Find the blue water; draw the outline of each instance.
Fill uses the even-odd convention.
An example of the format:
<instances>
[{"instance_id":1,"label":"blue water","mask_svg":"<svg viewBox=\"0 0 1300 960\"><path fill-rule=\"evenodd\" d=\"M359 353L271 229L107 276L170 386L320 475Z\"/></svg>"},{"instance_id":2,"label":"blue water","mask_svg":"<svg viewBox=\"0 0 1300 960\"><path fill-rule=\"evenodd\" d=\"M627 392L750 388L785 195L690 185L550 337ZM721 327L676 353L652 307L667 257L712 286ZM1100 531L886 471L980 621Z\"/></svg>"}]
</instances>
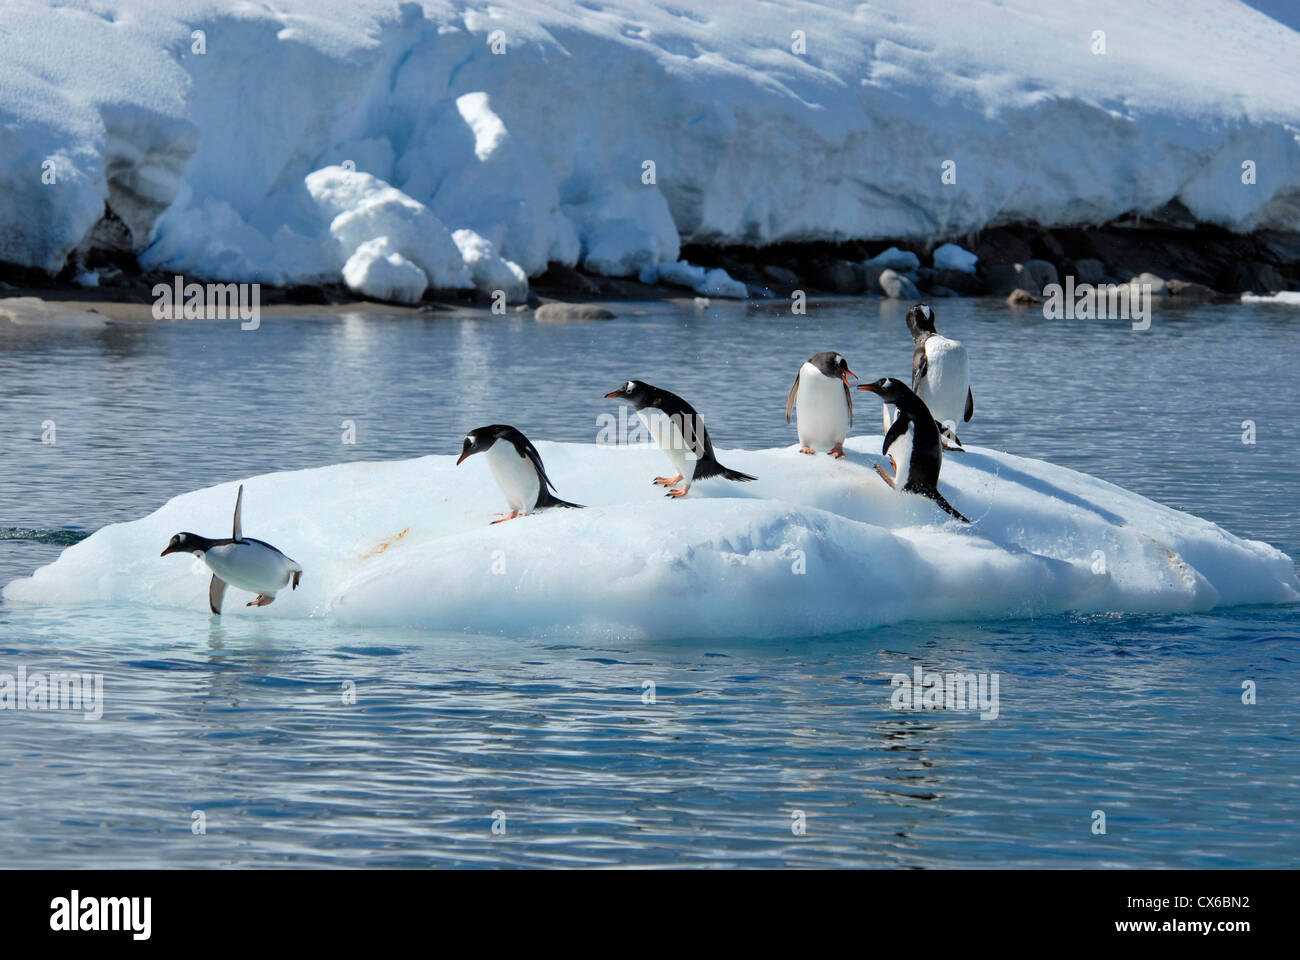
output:
<instances>
[{"instance_id":1,"label":"blue water","mask_svg":"<svg viewBox=\"0 0 1300 960\"><path fill-rule=\"evenodd\" d=\"M104 716L0 710L0 866L1119 866L1295 866L1300 858L1293 803L1300 780L1300 610L1293 606L1226 609L1199 616L1115 616L892 626L842 636L775 640L578 642L340 627L332 622L210 617L134 606L39 608L0 603L0 672L72 670L104 674ZM781 414L798 362L820 349L840 349L863 378L908 374L911 349L897 305L844 301L801 317L764 307L641 305L603 324L537 325L528 317L272 316L251 333L229 323L119 324L100 332L0 331L0 582L29 574L82 532L147 514L176 493L265 471L457 451L466 428L510 421L534 437L591 442L602 395L630 376L662 384L696 401L720 447L766 447L795 440ZM940 329L967 342L976 374L976 420L962 431L966 440L1078 468L1300 556L1296 309L1276 306L1164 308L1141 334L1119 321L1050 321L988 302L938 303ZM999 674L1000 715L890 709L890 676L925 669ZM876 432L875 408L864 405L858 431ZM340 444L342 420L356 422L357 444ZM41 444L43 421L56 422L57 443ZM1243 420L1255 422L1256 444L1242 444ZM1256 684L1258 703L1241 703L1245 680ZM1106 812L1106 834L1093 834L1095 810ZM794 811L802 811L807 833L793 834Z\"/></svg>"}]
</instances>

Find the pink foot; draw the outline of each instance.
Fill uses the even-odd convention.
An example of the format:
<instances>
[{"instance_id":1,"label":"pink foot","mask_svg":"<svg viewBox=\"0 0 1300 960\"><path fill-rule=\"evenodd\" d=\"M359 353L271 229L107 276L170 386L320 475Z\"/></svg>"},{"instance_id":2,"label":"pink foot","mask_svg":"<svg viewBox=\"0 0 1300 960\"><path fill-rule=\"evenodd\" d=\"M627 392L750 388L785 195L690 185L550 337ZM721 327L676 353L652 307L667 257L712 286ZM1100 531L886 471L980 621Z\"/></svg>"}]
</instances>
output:
<instances>
[{"instance_id":1,"label":"pink foot","mask_svg":"<svg viewBox=\"0 0 1300 960\"><path fill-rule=\"evenodd\" d=\"M810 447L806 446L802 446L799 451L801 454L814 455L816 451Z\"/></svg>"},{"instance_id":2,"label":"pink foot","mask_svg":"<svg viewBox=\"0 0 1300 960\"><path fill-rule=\"evenodd\" d=\"M519 512L513 510L507 515L503 516L496 520L491 521L490 525L494 525L514 519L520 516Z\"/></svg>"},{"instance_id":3,"label":"pink foot","mask_svg":"<svg viewBox=\"0 0 1300 960\"><path fill-rule=\"evenodd\" d=\"M846 456L842 448L842 444L837 444L829 451L829 455L837 459L844 459Z\"/></svg>"},{"instance_id":4,"label":"pink foot","mask_svg":"<svg viewBox=\"0 0 1300 960\"><path fill-rule=\"evenodd\" d=\"M256 598L245 605L248 606L256 606L260 607L269 605L274 601L275 597L262 594L258 594Z\"/></svg>"}]
</instances>

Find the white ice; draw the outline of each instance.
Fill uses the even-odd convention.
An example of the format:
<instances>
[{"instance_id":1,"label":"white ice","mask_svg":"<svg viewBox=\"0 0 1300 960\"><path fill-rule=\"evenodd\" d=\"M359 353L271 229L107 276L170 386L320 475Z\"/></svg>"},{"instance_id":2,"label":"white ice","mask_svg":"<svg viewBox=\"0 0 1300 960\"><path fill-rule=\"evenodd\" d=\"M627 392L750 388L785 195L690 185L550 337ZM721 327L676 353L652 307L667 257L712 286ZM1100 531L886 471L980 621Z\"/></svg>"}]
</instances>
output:
<instances>
[{"instance_id":1,"label":"white ice","mask_svg":"<svg viewBox=\"0 0 1300 960\"><path fill-rule=\"evenodd\" d=\"M879 461L880 437L850 437L847 461L801 455L795 447L755 451L719 450L721 462L759 477L757 482L700 481L683 501L670 501L649 481L668 466L658 449L543 442L536 444L561 497L589 505L585 510L555 509L494 526L488 523L507 507L482 457L454 466L454 456L350 464L254 477L180 495L146 518L106 527L3 592L6 603L79 604L135 603L175 609L178 618L206 617L207 573L190 558L157 556L172 534L185 531L220 537L228 528L238 482L246 483L243 531L277 546L304 566L301 587L259 610L228 601L229 616L324 617L355 625L405 625L447 631L559 636L713 637L829 634L903 620L1027 618L1068 612L1190 612L1237 604L1296 602L1300 592L1292 559L1264 543L1241 539L1212 524L1069 469L976 447L946 458L940 485L949 500L975 522L969 526L951 520L928 501L891 490L870 467Z\"/></svg>"},{"instance_id":2,"label":"white ice","mask_svg":"<svg viewBox=\"0 0 1300 960\"><path fill-rule=\"evenodd\" d=\"M336 279L362 245L383 236L433 284L457 283L462 267L481 285L541 272L550 260L624 277L679 260L682 242L763 244L790 241L958 236L1000 223L1090 224L1180 201L1199 219L1235 230L1300 228L1300 33L1240 0L1097 0L1075 3L884 0L869 4L810 4L797 0L500 0L484 5L388 0L5 0L0 18L0 260L59 271L109 206L127 224L145 267L227 280L287 283ZM468 229L492 247L472 243L459 264L424 264L391 232L343 238L331 229L334 218L353 211L372 227L361 205L323 217L308 186L314 172L348 165L399 192L454 234ZM413 290L414 274L402 264L363 255L352 270L361 283ZM1243 186L1245 160L1256 180Z\"/></svg>"}]
</instances>

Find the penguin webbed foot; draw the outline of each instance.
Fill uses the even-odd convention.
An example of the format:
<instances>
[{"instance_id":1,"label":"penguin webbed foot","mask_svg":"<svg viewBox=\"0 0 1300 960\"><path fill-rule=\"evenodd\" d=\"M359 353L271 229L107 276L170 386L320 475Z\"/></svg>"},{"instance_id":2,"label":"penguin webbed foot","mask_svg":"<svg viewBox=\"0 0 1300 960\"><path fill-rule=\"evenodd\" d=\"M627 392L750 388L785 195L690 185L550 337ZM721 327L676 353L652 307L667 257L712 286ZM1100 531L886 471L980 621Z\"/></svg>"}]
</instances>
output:
<instances>
[{"instance_id":1,"label":"penguin webbed foot","mask_svg":"<svg viewBox=\"0 0 1300 960\"><path fill-rule=\"evenodd\" d=\"M503 516L499 516L499 518L490 522L490 525L494 525L514 519L522 515L517 511L512 510L509 514Z\"/></svg>"},{"instance_id":2,"label":"penguin webbed foot","mask_svg":"<svg viewBox=\"0 0 1300 960\"><path fill-rule=\"evenodd\" d=\"M689 486L678 489L669 490L666 496L672 498L680 498L685 496L689 490Z\"/></svg>"},{"instance_id":3,"label":"penguin webbed foot","mask_svg":"<svg viewBox=\"0 0 1300 960\"><path fill-rule=\"evenodd\" d=\"M845 459L846 455L843 450L843 443L838 443L828 453L829 456L838 459Z\"/></svg>"},{"instance_id":4,"label":"penguin webbed foot","mask_svg":"<svg viewBox=\"0 0 1300 960\"><path fill-rule=\"evenodd\" d=\"M799 451L802 454L811 455L815 455L816 451L812 448L808 446L802 446Z\"/></svg>"},{"instance_id":5,"label":"penguin webbed foot","mask_svg":"<svg viewBox=\"0 0 1300 960\"><path fill-rule=\"evenodd\" d=\"M877 464L874 468L884 481L892 488L895 486L895 479L890 477L881 466Z\"/></svg>"},{"instance_id":6,"label":"penguin webbed foot","mask_svg":"<svg viewBox=\"0 0 1300 960\"><path fill-rule=\"evenodd\" d=\"M679 474L672 478L662 477L656 477L651 483L668 487L674 487L683 480L683 475Z\"/></svg>"},{"instance_id":7,"label":"penguin webbed foot","mask_svg":"<svg viewBox=\"0 0 1300 960\"><path fill-rule=\"evenodd\" d=\"M273 595L269 596L264 594L258 594L254 600L248 602L246 606L253 606L262 607L271 604L275 598Z\"/></svg>"}]
</instances>

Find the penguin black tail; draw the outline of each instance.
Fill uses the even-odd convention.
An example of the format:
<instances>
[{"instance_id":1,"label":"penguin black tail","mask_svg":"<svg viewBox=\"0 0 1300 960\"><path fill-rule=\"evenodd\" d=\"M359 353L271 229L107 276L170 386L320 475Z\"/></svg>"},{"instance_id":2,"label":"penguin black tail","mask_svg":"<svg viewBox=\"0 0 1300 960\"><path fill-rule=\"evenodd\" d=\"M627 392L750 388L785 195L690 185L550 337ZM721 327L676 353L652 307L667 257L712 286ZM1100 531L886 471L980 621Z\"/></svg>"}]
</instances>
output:
<instances>
[{"instance_id":1,"label":"penguin black tail","mask_svg":"<svg viewBox=\"0 0 1300 960\"><path fill-rule=\"evenodd\" d=\"M970 523L971 521L952 506L935 487L930 487L926 488L918 488L915 492L930 499L951 516L965 523Z\"/></svg>"},{"instance_id":2,"label":"penguin black tail","mask_svg":"<svg viewBox=\"0 0 1300 960\"><path fill-rule=\"evenodd\" d=\"M745 482L757 480L759 478L727 468L712 458L699 460L692 480L699 480L719 476L725 479L738 482Z\"/></svg>"},{"instance_id":3,"label":"penguin black tail","mask_svg":"<svg viewBox=\"0 0 1300 960\"><path fill-rule=\"evenodd\" d=\"M562 500L552 495L544 485L538 497L536 509L555 507L578 509L582 509L586 506Z\"/></svg>"}]
</instances>

